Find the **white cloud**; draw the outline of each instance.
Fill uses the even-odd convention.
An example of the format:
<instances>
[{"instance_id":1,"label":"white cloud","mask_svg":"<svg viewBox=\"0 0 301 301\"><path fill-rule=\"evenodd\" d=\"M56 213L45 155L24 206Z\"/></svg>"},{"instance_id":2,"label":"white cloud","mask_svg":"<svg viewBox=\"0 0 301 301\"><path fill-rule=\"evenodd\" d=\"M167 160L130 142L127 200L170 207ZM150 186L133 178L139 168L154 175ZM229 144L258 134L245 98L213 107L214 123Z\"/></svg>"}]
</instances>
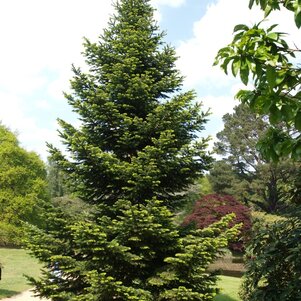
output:
<instances>
[{"instance_id":1,"label":"white cloud","mask_svg":"<svg viewBox=\"0 0 301 301\"><path fill-rule=\"evenodd\" d=\"M113 11L111 0L91 0L87 1L77 0L55 0L49 1L29 0L0 1L0 25L1 37L0 60L1 71L0 76L0 120L13 130L19 132L19 140L30 150L34 150L42 154L43 158L46 158L45 140L57 141L56 126L50 127L46 124L41 126L42 120L38 124L37 120L45 118L47 122L53 124L56 119L50 120L51 116L43 115L50 105L44 97L50 98L52 102L57 99L56 110L60 113L59 101L63 101L62 90L67 90L69 86L71 63L79 64L83 61L81 53L83 49L82 45L84 36L95 41L107 23L110 15ZM38 116L32 117L34 109L39 109ZM32 97L41 94L41 100Z\"/></svg>"},{"instance_id":2,"label":"white cloud","mask_svg":"<svg viewBox=\"0 0 301 301\"><path fill-rule=\"evenodd\" d=\"M96 38L108 20L109 13L112 12L111 0L90 0L89 6L86 2L75 0L54 0L50 1L30 0L25 1L21 0L12 0L8 1L1 1L0 6L0 22L2 45L0 49L1 82L5 84L8 89L13 89L22 93L27 90L31 90L43 84L40 79L42 72L49 69L62 71L60 70L70 69L71 63L79 61L82 41L82 37Z\"/></svg>"},{"instance_id":3,"label":"white cloud","mask_svg":"<svg viewBox=\"0 0 301 301\"><path fill-rule=\"evenodd\" d=\"M162 19L162 15L159 10L159 7L162 6L178 7L179 7L186 3L186 0L151 0L151 3L155 9L154 13L154 17L159 23Z\"/></svg>"},{"instance_id":4,"label":"white cloud","mask_svg":"<svg viewBox=\"0 0 301 301\"><path fill-rule=\"evenodd\" d=\"M22 127L23 122L25 119L23 112L23 106L22 101L18 96L8 93L4 92L0 92L0 98L1 102L0 111L0 118L1 122L5 125L10 125L8 126L15 124L14 128L15 127L18 128L19 126ZM16 130L14 129L12 128L12 130Z\"/></svg>"},{"instance_id":5,"label":"white cloud","mask_svg":"<svg viewBox=\"0 0 301 301\"><path fill-rule=\"evenodd\" d=\"M234 26L239 23L250 23L259 18L259 11L255 10L251 12L248 9L248 0L219 0L217 3L209 5L205 15L199 21L194 24L194 37L187 41L183 41L177 50L179 57L178 66L186 77L186 85L193 87L199 84L215 85L217 84L222 86L227 84L229 80L218 68L213 68L212 65L218 50L226 45L230 42Z\"/></svg>"},{"instance_id":6,"label":"white cloud","mask_svg":"<svg viewBox=\"0 0 301 301\"><path fill-rule=\"evenodd\" d=\"M263 13L257 6L250 10L248 8L248 0L219 0L215 3L209 5L205 14L199 21L195 22L193 31L194 37L181 43L177 49L177 53L179 57L178 66L185 78L185 86L189 88L196 88L202 100L205 109L211 108L212 114L205 130L213 136L220 130L222 125L221 118L224 114L232 112L232 107L238 104L234 97L238 90L246 87L240 83L239 79L235 79L231 76L226 76L220 68L212 66L218 50L231 42L233 37L233 29L236 24L244 24L251 25L260 21L263 17ZM295 26L292 13L285 10L274 12L269 16L268 21L264 23L265 27L275 23L280 25L275 30L291 33L286 39L294 42L300 46L301 42L300 32Z\"/></svg>"},{"instance_id":7,"label":"white cloud","mask_svg":"<svg viewBox=\"0 0 301 301\"><path fill-rule=\"evenodd\" d=\"M185 0L152 0L152 4L155 6L162 5L166 5L174 7L178 7L182 5L187 1Z\"/></svg>"},{"instance_id":8,"label":"white cloud","mask_svg":"<svg viewBox=\"0 0 301 301\"><path fill-rule=\"evenodd\" d=\"M62 91L68 91L69 83L71 76L71 64L81 65L83 60L81 53L83 49L82 44L84 36L95 42L109 20L109 16L113 13L112 0L43 0L12 0L8 1L0 1L0 30L1 34L0 61L1 70L0 75L0 120L6 125L20 133L19 139L24 142L29 149L34 149L46 157L45 140L53 142L58 141L55 122L55 117L69 118L64 115L67 105L62 95ZM217 68L212 68L213 59L218 49L231 41L231 36L234 25L238 23L249 23L262 16L257 12L250 12L247 8L249 0L220 0L214 4L208 6L207 11L203 18L194 24L194 38L183 42L177 50L180 57L178 66L187 78L185 84L190 87L199 87L203 85L222 88L231 87L221 96L211 95L206 92L202 97L205 106L210 107L219 116L226 113L226 109L232 107L234 92L232 86L238 82L226 76ZM185 4L186 0L152 0L152 4L157 7L162 6L179 7ZM280 12L275 18L285 25L279 29L294 31L294 36L297 31L293 23L288 23L286 15ZM34 120L28 112L37 107L41 108ZM43 116L43 112L50 110L50 106L56 110L53 118L50 114ZM39 123L37 118L45 118L49 125ZM31 96L41 93L40 98ZM159 11L156 11L156 18L160 17Z\"/></svg>"},{"instance_id":9,"label":"white cloud","mask_svg":"<svg viewBox=\"0 0 301 301\"><path fill-rule=\"evenodd\" d=\"M27 117L24 111L26 110L21 98L17 96L7 93L0 92L1 105L0 110L0 119L3 124L9 127L12 131L17 133L19 141L23 144L22 141L26 141L26 145L29 146L30 144L29 150L34 150L41 154L41 153L45 154L45 150L41 152L41 137L44 137L45 142L45 137L49 136L50 130L40 129L32 118ZM4 105L5 103L10 105ZM47 132L47 135L44 133Z\"/></svg>"},{"instance_id":10,"label":"white cloud","mask_svg":"<svg viewBox=\"0 0 301 301\"><path fill-rule=\"evenodd\" d=\"M36 101L35 106L40 109L45 110L51 109L52 106L49 100L43 99L39 99L41 100Z\"/></svg>"},{"instance_id":11,"label":"white cloud","mask_svg":"<svg viewBox=\"0 0 301 301\"><path fill-rule=\"evenodd\" d=\"M210 109L211 112L213 112L215 117L220 117L220 118L227 113L231 112L233 107L238 104L237 100L234 99L234 94L229 94L231 95L212 96L214 95L205 95L202 99L204 110L206 110Z\"/></svg>"}]
</instances>

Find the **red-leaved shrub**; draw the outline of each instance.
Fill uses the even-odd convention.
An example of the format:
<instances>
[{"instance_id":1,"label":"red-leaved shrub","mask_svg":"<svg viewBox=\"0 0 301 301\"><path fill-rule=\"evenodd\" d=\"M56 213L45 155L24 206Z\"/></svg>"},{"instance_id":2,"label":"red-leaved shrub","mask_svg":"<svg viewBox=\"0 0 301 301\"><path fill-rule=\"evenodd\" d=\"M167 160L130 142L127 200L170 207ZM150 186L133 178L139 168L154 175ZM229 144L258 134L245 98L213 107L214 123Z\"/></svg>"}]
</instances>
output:
<instances>
[{"instance_id":1,"label":"red-leaved shrub","mask_svg":"<svg viewBox=\"0 0 301 301\"><path fill-rule=\"evenodd\" d=\"M230 249L234 251L242 252L244 249L244 245L248 238L248 234L251 228L251 220L250 209L246 206L242 204L233 197L233 196L228 195L210 194L203 197L195 203L192 213L187 216L184 220L182 225L186 226L190 224L195 224L196 228L204 228L215 222L219 221L222 217L233 212L236 216L228 227L231 227L235 224L243 223L238 241L230 244Z\"/></svg>"}]
</instances>

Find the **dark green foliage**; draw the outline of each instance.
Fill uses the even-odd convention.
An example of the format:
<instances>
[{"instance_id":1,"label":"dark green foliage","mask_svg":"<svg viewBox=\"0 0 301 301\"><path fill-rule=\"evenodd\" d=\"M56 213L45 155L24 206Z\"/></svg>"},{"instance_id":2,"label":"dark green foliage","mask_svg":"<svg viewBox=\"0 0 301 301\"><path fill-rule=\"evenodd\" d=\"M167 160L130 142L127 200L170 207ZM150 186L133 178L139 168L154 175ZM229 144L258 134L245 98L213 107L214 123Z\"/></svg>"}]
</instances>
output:
<instances>
[{"instance_id":1,"label":"dark green foliage","mask_svg":"<svg viewBox=\"0 0 301 301\"><path fill-rule=\"evenodd\" d=\"M257 146L264 158L276 162L281 158L291 157L294 161L300 161L301 155L301 128L300 124L301 116L300 87L300 68L292 63L292 59L299 50L289 46L284 39L284 33L275 31L276 24L264 30L260 23L249 27L245 25L237 25L234 29L234 38L231 44L221 49L218 53L215 64L220 64L225 73L230 65L234 76L240 75L241 81L246 85L251 78L254 83L254 90L242 90L237 93L237 98L243 103L247 104L256 114L268 116L271 125L263 138L258 142ZM244 300L248 301L275 300L301 300L300 289L300 263L298 253L300 256L300 218L277 223L273 226L264 229L255 236L249 252L250 258L242 295ZM273 10L277 10L283 7L294 12L294 17L297 28L301 26L300 1L290 0L285 1L273 0L249 0L250 9L256 2L264 12L266 17ZM295 175L293 182L288 178L282 183L284 190L293 183L293 191L299 191L299 185ZM297 194L286 192L286 197L295 201L299 198ZM277 183L274 178L273 184Z\"/></svg>"},{"instance_id":2,"label":"dark green foliage","mask_svg":"<svg viewBox=\"0 0 301 301\"><path fill-rule=\"evenodd\" d=\"M266 17L274 10L280 10L282 6L283 7L294 13L294 17L296 26L300 29L301 24L301 5L299 1L291 0L282 1L278 0L250 0L249 3L249 8L252 8L254 4L255 3L261 7L261 8L264 12Z\"/></svg>"},{"instance_id":3,"label":"dark green foliage","mask_svg":"<svg viewBox=\"0 0 301 301\"><path fill-rule=\"evenodd\" d=\"M269 126L269 122L265 116L259 116L255 114L244 104L234 107L234 113L223 115L224 129L217 134L218 141L214 144L216 152L224 157L223 160L215 162L210 172L209 179L212 185L213 190L217 193L232 195L249 205L267 212L273 212L282 210L293 202L298 202L300 187L299 163L288 160L281 160L277 163L269 163L259 151L256 146L258 142L265 134Z\"/></svg>"},{"instance_id":4,"label":"dark green foliage","mask_svg":"<svg viewBox=\"0 0 301 301\"><path fill-rule=\"evenodd\" d=\"M219 254L220 250L226 247L229 239L233 239L237 233L237 229L226 229L232 217L228 216L217 223L202 230L191 230L188 235L182 235L173 222L170 211L158 201L148 201L146 206L139 205L132 206L130 202L120 201L117 210L123 213L112 220L106 216L100 217L97 223L88 220L77 222L70 226L65 216L52 213L47 214L50 227L45 231L40 231L34 228L29 229L31 232L30 239L27 243L35 255L45 263L45 268L50 264L59 263L61 274L57 275L46 269L44 273L44 279L38 280L30 279L41 296L51 296L52 300L180 300L186 298L190 300L212 300L217 291L214 287L216 278L208 272L205 272L209 264L213 262Z\"/></svg>"},{"instance_id":5,"label":"dark green foliage","mask_svg":"<svg viewBox=\"0 0 301 301\"><path fill-rule=\"evenodd\" d=\"M187 215L183 222L182 226L186 226L192 223L198 228L202 229L209 226L215 222L219 220L224 216L228 214L234 213L235 217L232 222L229 226L230 227L236 224L241 224L239 239L240 237L240 241L233 242L229 245L231 250L239 252L242 252L249 237L251 228L251 220L250 209L238 201L232 196L228 195L209 194L209 195L204 196L199 200L195 204L191 214Z\"/></svg>"},{"instance_id":6,"label":"dark green foliage","mask_svg":"<svg viewBox=\"0 0 301 301\"><path fill-rule=\"evenodd\" d=\"M61 170L60 169L56 163L49 157L48 159L47 170L47 179L49 190L50 195L52 198L61 197L68 194L70 192L68 188L66 174Z\"/></svg>"},{"instance_id":7,"label":"dark green foliage","mask_svg":"<svg viewBox=\"0 0 301 301\"><path fill-rule=\"evenodd\" d=\"M82 201L82 200L71 195L69 196L67 195L65 196L53 198L51 200L52 205L56 208L60 208L61 211L71 216L78 216L85 215L92 211L93 211L94 207Z\"/></svg>"},{"instance_id":8,"label":"dark green foliage","mask_svg":"<svg viewBox=\"0 0 301 301\"><path fill-rule=\"evenodd\" d=\"M71 82L73 93L65 97L78 115L82 123L78 129L60 119L61 128L60 135L69 155L65 155L54 147L50 145L51 159L65 173L76 194L82 201L91 206L86 214L78 216L62 208L50 208L46 218L46 230L31 227L27 243L33 254L44 263L45 270L42 279L31 279L39 295L47 297L54 301L147 300L212 300L217 290L213 287L216 279L205 269L213 261L220 251L237 232L236 228L228 229L229 217L207 229L183 233L174 221L173 211L183 193L209 167L212 160L206 151L207 139L196 140L199 131L204 128L207 114L200 111L200 105L194 103L194 91L180 92L182 79L175 67L176 58L174 49L164 44L157 26L153 19L153 10L147 0L123 0L116 3L116 12L98 43L85 42L85 57L90 70L86 73L74 67L74 77ZM53 272L48 266L57 263L60 271Z\"/></svg>"},{"instance_id":9,"label":"dark green foliage","mask_svg":"<svg viewBox=\"0 0 301 301\"><path fill-rule=\"evenodd\" d=\"M191 142L197 137L197 132L203 129L206 115L200 111L200 105L191 103L196 94L192 91L177 94L171 97L171 93L177 92L181 87L182 79L175 67L175 49L163 44L162 36L152 18L152 10L146 2L126 2L116 6L117 14L111 21L108 28L101 37L101 41L97 44L85 41L85 55L91 71L87 74L76 68L73 68L75 75L72 81L73 95L65 95L75 111L79 113L82 125L79 130L61 120L60 124L63 129L60 133L73 159L68 162L56 149L51 147L54 161L67 172L81 197L91 203L97 203L105 199L109 203L114 203L115 197L136 199L157 197L165 202L174 199L174 193L182 190L194 181L201 171L208 168L209 157L203 152L207 140Z\"/></svg>"},{"instance_id":10,"label":"dark green foliage","mask_svg":"<svg viewBox=\"0 0 301 301\"><path fill-rule=\"evenodd\" d=\"M227 74L229 65L232 71L233 76L240 75L241 80L246 86L251 78L254 82L254 90L240 90L236 96L242 103L246 103L254 112L263 115L268 115L271 125L265 136L262 140L258 142L258 147L266 159L277 161L281 158L289 156L295 160L299 160L301 156L301 117L300 86L299 87L301 73L299 67L293 64L292 59L299 50L288 45L284 38L284 33L278 32L274 30L277 25L273 25L266 29L262 29L261 22L250 27L242 24L235 26L234 31L234 37L232 43L218 51L215 64L219 64ZM250 0L250 8L255 3L260 5L266 16L273 10L277 10L282 6L295 13L295 21L298 28L301 24L301 18L300 1L291 0L287 1L269 0L264 1L260 0ZM286 126L282 128L277 126L282 121Z\"/></svg>"},{"instance_id":11,"label":"dark green foliage","mask_svg":"<svg viewBox=\"0 0 301 301\"><path fill-rule=\"evenodd\" d=\"M301 235L301 225L300 218L286 219L288 220L279 221L267 227L262 228L258 230L249 247L247 253L246 273L244 279L241 295L243 301L276 301L281 300L286 301L301 300L301 289L300 285L301 271L300 243Z\"/></svg>"},{"instance_id":12,"label":"dark green foliage","mask_svg":"<svg viewBox=\"0 0 301 301\"><path fill-rule=\"evenodd\" d=\"M213 192L220 194L226 194L234 196L237 198L242 200L245 204L249 204L250 194L250 185L247 180L242 178L232 164L228 162L226 159L218 161L214 163L209 175L208 178L212 186Z\"/></svg>"},{"instance_id":13,"label":"dark green foliage","mask_svg":"<svg viewBox=\"0 0 301 301\"><path fill-rule=\"evenodd\" d=\"M206 175L196 180L195 184L191 185L188 189L187 191L183 192L183 196L180 200L181 205L177 211L175 220L177 224L181 224L186 216L192 212L195 202L202 196L209 194L213 192L212 189L211 185L208 179L208 175Z\"/></svg>"}]
</instances>

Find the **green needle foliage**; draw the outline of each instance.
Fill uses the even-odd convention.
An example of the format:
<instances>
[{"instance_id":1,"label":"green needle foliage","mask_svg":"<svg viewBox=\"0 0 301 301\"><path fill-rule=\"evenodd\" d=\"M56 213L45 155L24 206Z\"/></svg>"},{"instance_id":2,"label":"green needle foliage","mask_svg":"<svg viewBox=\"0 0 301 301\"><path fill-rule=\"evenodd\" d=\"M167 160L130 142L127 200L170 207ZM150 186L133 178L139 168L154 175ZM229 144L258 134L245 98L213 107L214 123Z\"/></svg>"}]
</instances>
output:
<instances>
[{"instance_id":1,"label":"green needle foliage","mask_svg":"<svg viewBox=\"0 0 301 301\"><path fill-rule=\"evenodd\" d=\"M86 73L78 68L73 68L74 76L71 82L73 93L65 96L82 122L78 129L60 119L61 128L60 135L68 152L67 156L50 144L52 159L67 175L68 180L79 197L91 207L88 214L79 219L54 209L50 210L46 218L48 226L47 232L31 227L27 244L33 253L45 264L44 276L37 280L31 279L39 295L48 297L55 301L72 300L82 301L105 300L212 300L217 291L214 287L215 277L206 272L207 265L216 258L220 249L226 247L228 239L236 235L237 229L226 229L231 217L226 217L220 222L204 230L182 230L176 225L172 211L177 205L180 194L209 167L212 160L206 151L207 139L196 140L199 131L204 128L207 114L200 111L200 105L194 103L195 92L180 92L183 79L175 68L175 52L173 48L164 44L162 40L163 36L153 19L153 10L147 0L125 0L115 3L116 12L97 44L85 41L85 57L90 70ZM59 263L59 273L46 268L50 263Z\"/></svg>"}]
</instances>

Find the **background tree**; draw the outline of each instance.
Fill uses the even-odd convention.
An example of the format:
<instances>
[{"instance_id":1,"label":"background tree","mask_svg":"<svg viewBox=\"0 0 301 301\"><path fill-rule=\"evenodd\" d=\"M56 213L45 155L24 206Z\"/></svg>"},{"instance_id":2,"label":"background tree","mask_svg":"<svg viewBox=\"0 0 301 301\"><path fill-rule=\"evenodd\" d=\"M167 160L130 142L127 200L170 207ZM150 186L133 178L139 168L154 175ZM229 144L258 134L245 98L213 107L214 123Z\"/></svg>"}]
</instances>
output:
<instances>
[{"instance_id":1,"label":"background tree","mask_svg":"<svg viewBox=\"0 0 301 301\"><path fill-rule=\"evenodd\" d=\"M234 28L234 39L229 45L219 51L215 64L220 64L226 73L230 64L233 76L240 75L242 82L246 85L251 77L253 78L254 90L242 90L237 93L237 98L242 102L247 104L254 112L268 116L271 126L262 140L258 142L258 147L265 158L277 161L282 157L289 156L300 163L301 153L301 116L300 83L301 70L299 66L293 63L292 59L300 50L290 46L283 38L284 34L274 30L277 25L273 25L266 29L261 28L261 22L251 27L240 24ZM296 243L300 234L300 218L277 224L273 227L263 229L257 233L250 247L250 255L247 265L246 277L243 284L244 288L242 294L243 300L300 300L300 292L299 257L296 256L298 247ZM258 4L267 16L274 10L284 8L294 12L295 25L300 29L301 23L301 1L289 0L285 1L273 0L262 1L258 0L249 0L249 5L251 9L254 3ZM279 122L285 123L285 127L278 127Z\"/></svg>"},{"instance_id":2,"label":"background tree","mask_svg":"<svg viewBox=\"0 0 301 301\"><path fill-rule=\"evenodd\" d=\"M247 104L253 111L262 115L268 115L271 125L264 138L258 144L263 155L267 158L276 161L281 157L286 157L289 155L296 160L300 160L301 156L301 108L300 93L301 72L300 68L290 60L300 51L294 47L290 47L284 39L284 34L280 32L274 31L276 25L273 25L266 29L262 28L260 23L250 27L242 24L238 25L234 28L234 39L229 45L219 50L215 64L220 64L223 70L227 73L228 66L231 66L232 73L235 77L239 74L242 82L247 85L250 78L252 77L254 85L254 90L242 90L238 92L236 97L242 102ZM255 3L261 6L266 18L273 10L278 10L282 7L294 12L295 23L298 28L301 26L301 5L299 1L291 0L286 1L270 0L265 1L257 0L250 0L249 5L250 9ZM277 127L278 122L284 122L287 126L283 128Z\"/></svg>"},{"instance_id":3,"label":"background tree","mask_svg":"<svg viewBox=\"0 0 301 301\"><path fill-rule=\"evenodd\" d=\"M300 247L301 229L300 218L291 218L277 221L262 229L257 231L252 240L247 252L247 261L246 266L247 270L245 274L241 293L242 301L275 300L285 300L283 301L297 300L301 298L300 278L301 264L299 253Z\"/></svg>"},{"instance_id":4,"label":"background tree","mask_svg":"<svg viewBox=\"0 0 301 301\"><path fill-rule=\"evenodd\" d=\"M148 0L123 0L115 3L116 14L112 17L98 44L85 41L85 56L90 71L86 73L74 67L74 77L71 82L73 93L66 96L74 111L79 114L82 126L78 129L60 119L61 128L60 135L67 148L68 156L64 156L57 148L50 146L53 161L67 174L78 196L85 202L95 208L85 219L75 222L64 213L52 211L48 216L48 230L41 231L32 227L28 245L34 254L46 265L59 263L61 278L45 268L42 279L33 280L38 294L56 300L141 300L212 300L216 290L212 286L215 280L213 276L204 272L208 263L215 259L219 248L227 246L227 239L235 234L235 230L227 229L228 217L208 229L191 231L183 234L176 224L171 211L184 190L209 167L211 160L206 151L207 139L197 140L198 132L204 128L207 114L200 111L200 105L194 102L195 95L194 91L180 92L182 79L175 67L175 50L162 41L163 36L153 19L153 10Z\"/></svg>"},{"instance_id":5,"label":"background tree","mask_svg":"<svg viewBox=\"0 0 301 301\"><path fill-rule=\"evenodd\" d=\"M53 160L49 157L48 159L47 166L47 181L48 183L50 196L53 198L56 197L61 197L68 194L69 190L66 182L67 182L66 176Z\"/></svg>"},{"instance_id":6,"label":"background tree","mask_svg":"<svg viewBox=\"0 0 301 301\"><path fill-rule=\"evenodd\" d=\"M181 199L181 203L183 203L183 206L179 207L176 213L176 223L181 224L187 215L191 213L195 204L196 201L200 199L200 197L213 193L212 186L208 178L208 174L205 175L197 179L194 184L191 185L187 190L182 193L183 197Z\"/></svg>"},{"instance_id":7,"label":"background tree","mask_svg":"<svg viewBox=\"0 0 301 301\"><path fill-rule=\"evenodd\" d=\"M224 157L223 161L219 161L215 163L209 177L215 192L220 193L226 193L233 195L248 204L254 204L266 212L274 212L279 209L283 208L285 204L289 203L290 195L297 187L291 184L298 178L298 172L299 168L298 164L287 160L276 163L268 163L257 149L256 146L258 142L265 134L269 126L269 122L265 117L257 116L245 104L241 104L234 108L233 114L227 114L223 116L224 125L224 129L217 134L218 141L215 144L216 152Z\"/></svg>"},{"instance_id":8,"label":"background tree","mask_svg":"<svg viewBox=\"0 0 301 301\"><path fill-rule=\"evenodd\" d=\"M1 233L0 244L20 244L20 230L22 221L38 224L42 221L39 220L39 213L45 202L48 198L45 167L42 161L37 154L27 151L21 147L15 134L0 123L0 202L1 216L0 220L1 226Z\"/></svg>"},{"instance_id":9,"label":"background tree","mask_svg":"<svg viewBox=\"0 0 301 301\"><path fill-rule=\"evenodd\" d=\"M203 229L216 222L220 220L224 216L228 214L234 213L235 217L229 226L236 224L242 224L242 227L240 229L239 240L234 241L229 244L230 249L237 252L244 252L246 244L249 239L250 235L251 227L251 212L249 208L238 201L232 196L228 195L210 194L204 196L196 202L192 211L189 215L186 216L181 226L188 227L193 224L197 228Z\"/></svg>"},{"instance_id":10,"label":"background tree","mask_svg":"<svg viewBox=\"0 0 301 301\"><path fill-rule=\"evenodd\" d=\"M209 175L208 176L209 181L211 184L213 192L220 194L226 194L234 196L246 204L249 202L250 190L250 184L247 179L242 179L237 172L237 171L228 161L224 159L225 160L219 160L214 163Z\"/></svg>"}]
</instances>

